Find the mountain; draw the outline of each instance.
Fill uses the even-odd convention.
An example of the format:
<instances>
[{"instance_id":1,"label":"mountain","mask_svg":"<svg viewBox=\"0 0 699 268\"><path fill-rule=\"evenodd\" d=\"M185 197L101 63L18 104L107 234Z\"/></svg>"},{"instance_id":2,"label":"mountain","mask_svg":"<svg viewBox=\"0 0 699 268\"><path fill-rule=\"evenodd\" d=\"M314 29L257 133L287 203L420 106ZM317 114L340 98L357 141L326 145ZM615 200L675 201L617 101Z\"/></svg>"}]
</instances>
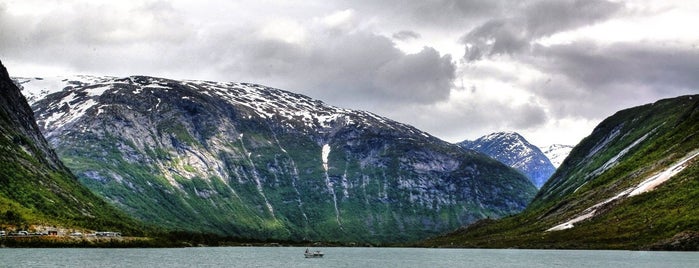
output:
<instances>
[{"instance_id":1,"label":"mountain","mask_svg":"<svg viewBox=\"0 0 699 268\"><path fill-rule=\"evenodd\" d=\"M78 182L76 178L62 163L41 134L34 120L33 112L18 88L11 80L5 67L0 62L0 229L9 231L24 230L43 230L47 228L71 228L95 230L106 229L118 230L127 234L137 233L139 224L98 197Z\"/></svg>"},{"instance_id":2,"label":"mountain","mask_svg":"<svg viewBox=\"0 0 699 268\"><path fill-rule=\"evenodd\" d=\"M591 134L574 147L570 154L540 191L526 210L516 216L496 221L490 220L482 221L453 233L428 240L424 245L454 245L470 247L582 248L633 249L668 249L699 250L699 161L699 94L661 100L654 103L620 111L600 123Z\"/></svg>"},{"instance_id":3,"label":"mountain","mask_svg":"<svg viewBox=\"0 0 699 268\"><path fill-rule=\"evenodd\" d=\"M514 170L477 152L462 149L412 127L366 112L337 108L298 94L254 84L201 81L180 81L135 75L126 78L78 76L62 78L17 78L32 106L41 129L60 157L84 185L133 216L166 229L175 229L263 239L387 242L415 240L456 228L483 218L496 218L520 212L536 193L536 188L523 176Z\"/></svg>"},{"instance_id":4,"label":"mountain","mask_svg":"<svg viewBox=\"0 0 699 268\"><path fill-rule=\"evenodd\" d=\"M547 147L539 147L539 148L555 167L558 168L569 154L573 147L574 146L568 145L558 144L554 144Z\"/></svg>"},{"instance_id":5,"label":"mountain","mask_svg":"<svg viewBox=\"0 0 699 268\"><path fill-rule=\"evenodd\" d=\"M485 154L521 172L528 177L537 188L541 187L551 175L555 172L555 168L544 153L537 147L531 144L523 137L519 134L514 132L497 132L481 137L474 141L467 140L456 144L463 148L475 150Z\"/></svg>"}]
</instances>

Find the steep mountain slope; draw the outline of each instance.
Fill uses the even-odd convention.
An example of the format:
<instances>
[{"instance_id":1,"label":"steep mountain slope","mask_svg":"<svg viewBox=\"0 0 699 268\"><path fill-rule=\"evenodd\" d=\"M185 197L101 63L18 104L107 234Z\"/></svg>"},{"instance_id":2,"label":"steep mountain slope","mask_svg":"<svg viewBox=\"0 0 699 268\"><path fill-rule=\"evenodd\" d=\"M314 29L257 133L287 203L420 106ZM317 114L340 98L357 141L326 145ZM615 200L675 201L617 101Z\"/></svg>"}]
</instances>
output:
<instances>
[{"instance_id":1,"label":"steep mountain slope","mask_svg":"<svg viewBox=\"0 0 699 268\"><path fill-rule=\"evenodd\" d=\"M34 121L33 113L20 91L11 80L4 66L0 62L0 228L14 230L21 229L25 230L33 226L59 226L65 228L81 228L96 229L107 228L119 230L126 233L133 233L138 226L134 221L112 207L79 183L75 177L61 162L43 137Z\"/></svg>"},{"instance_id":2,"label":"steep mountain slope","mask_svg":"<svg viewBox=\"0 0 699 268\"><path fill-rule=\"evenodd\" d=\"M650 248L699 250L699 159L699 94L662 100L654 103L621 111L601 122L590 135L574 148L557 171L538 193L535 199L524 212L516 216L497 221L485 221L451 234L431 240L425 244L436 245L454 244L464 246L489 247L551 247L574 248Z\"/></svg>"},{"instance_id":3,"label":"steep mountain slope","mask_svg":"<svg viewBox=\"0 0 699 268\"><path fill-rule=\"evenodd\" d=\"M553 166L557 168L560 166L565 159L570 153L574 146L568 145L558 144L554 144L546 147L538 147L550 161Z\"/></svg>"},{"instance_id":4,"label":"steep mountain slope","mask_svg":"<svg viewBox=\"0 0 699 268\"><path fill-rule=\"evenodd\" d=\"M555 168L539 148L531 144L519 134L514 132L497 132L481 137L474 141L464 141L457 144L463 148L475 150L483 153L521 172L528 177L537 188L541 187L551 175L555 172Z\"/></svg>"},{"instance_id":5,"label":"steep mountain slope","mask_svg":"<svg viewBox=\"0 0 699 268\"><path fill-rule=\"evenodd\" d=\"M85 185L137 218L169 228L209 232L246 237L262 238L384 242L413 240L455 228L482 218L496 218L521 211L537 191L526 178L515 171L479 153L464 150L411 127L370 113L336 108L297 94L253 84L198 81L181 81L139 76L122 78L81 76L67 79L17 79L23 86L38 119L38 124L67 166L73 170Z\"/></svg>"}]
</instances>

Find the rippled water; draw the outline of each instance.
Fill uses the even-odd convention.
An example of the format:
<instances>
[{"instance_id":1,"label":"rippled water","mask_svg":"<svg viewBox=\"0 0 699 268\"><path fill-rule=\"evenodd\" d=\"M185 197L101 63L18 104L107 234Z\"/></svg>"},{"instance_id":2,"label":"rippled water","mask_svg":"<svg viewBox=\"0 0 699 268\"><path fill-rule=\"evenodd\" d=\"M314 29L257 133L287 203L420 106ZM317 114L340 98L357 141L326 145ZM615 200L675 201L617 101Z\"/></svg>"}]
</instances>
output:
<instances>
[{"instance_id":1,"label":"rippled water","mask_svg":"<svg viewBox=\"0 0 699 268\"><path fill-rule=\"evenodd\" d=\"M318 248L326 254L324 258L307 259L302 256L305 248L239 247L216 247L210 248L123 249L0 249L0 267L286 267L463 267L612 267L616 268L631 267L635 268L650 267L699 267L699 253L691 252L600 251L562 250L457 249L383 248Z\"/></svg>"}]
</instances>

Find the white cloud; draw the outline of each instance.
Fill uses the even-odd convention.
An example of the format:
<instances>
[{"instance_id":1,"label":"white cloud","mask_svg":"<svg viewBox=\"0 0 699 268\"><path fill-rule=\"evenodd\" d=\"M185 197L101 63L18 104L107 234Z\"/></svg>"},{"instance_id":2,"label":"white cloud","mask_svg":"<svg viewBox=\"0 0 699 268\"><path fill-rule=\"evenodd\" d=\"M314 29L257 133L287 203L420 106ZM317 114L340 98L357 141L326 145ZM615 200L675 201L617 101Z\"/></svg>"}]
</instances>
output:
<instances>
[{"instance_id":1,"label":"white cloud","mask_svg":"<svg viewBox=\"0 0 699 268\"><path fill-rule=\"evenodd\" d=\"M331 29L335 29L335 28L344 30L348 30L348 28L352 26L354 17L354 10L350 9L345 9L347 10L338 11L324 17L320 20L324 25L326 27Z\"/></svg>"},{"instance_id":2,"label":"white cloud","mask_svg":"<svg viewBox=\"0 0 699 268\"><path fill-rule=\"evenodd\" d=\"M293 20L289 19L276 19L266 23L259 32L262 38L267 39L278 40L289 43L300 44L305 40L306 36L306 32L304 27L299 23Z\"/></svg>"}]
</instances>

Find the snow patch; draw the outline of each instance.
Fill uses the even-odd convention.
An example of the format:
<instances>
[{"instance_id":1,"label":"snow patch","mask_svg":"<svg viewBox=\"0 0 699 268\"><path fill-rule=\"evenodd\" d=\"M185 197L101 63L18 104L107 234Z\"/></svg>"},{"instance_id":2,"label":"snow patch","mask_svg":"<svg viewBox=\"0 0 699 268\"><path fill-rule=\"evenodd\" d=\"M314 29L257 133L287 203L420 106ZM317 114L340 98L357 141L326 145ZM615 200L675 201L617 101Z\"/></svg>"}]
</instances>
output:
<instances>
[{"instance_id":1,"label":"snow patch","mask_svg":"<svg viewBox=\"0 0 699 268\"><path fill-rule=\"evenodd\" d=\"M686 166L687 162L699 155L699 150L697 150L668 168L653 176L647 179L635 186L631 187L604 201L596 204L586 209L579 215L568 221L555 226L545 231L558 231L573 228L575 224L584 220L594 217L598 209L599 208L611 202L616 200L633 196L651 191L661 184L667 181L675 175L682 171Z\"/></svg>"},{"instance_id":2,"label":"snow patch","mask_svg":"<svg viewBox=\"0 0 699 268\"><path fill-rule=\"evenodd\" d=\"M329 144L324 144L321 151L321 158L323 163L324 173L324 177L327 188L332 197L336 215L336 220L340 228L343 229L342 223L340 219L340 214L337 201L337 195L334 189L334 185L329 176L328 171L328 157L331 149Z\"/></svg>"},{"instance_id":3,"label":"snow patch","mask_svg":"<svg viewBox=\"0 0 699 268\"><path fill-rule=\"evenodd\" d=\"M665 182L680 172L686 167L686 163L692 159L699 155L699 152L697 152L692 155L680 161L674 165L658 174L647 179L637 186L628 196L633 196L654 190L656 187Z\"/></svg>"},{"instance_id":4,"label":"snow patch","mask_svg":"<svg viewBox=\"0 0 699 268\"><path fill-rule=\"evenodd\" d=\"M323 167L326 172L328 171L328 157L331 150L329 144L325 144L322 148L321 156L323 164Z\"/></svg>"},{"instance_id":5,"label":"snow patch","mask_svg":"<svg viewBox=\"0 0 699 268\"><path fill-rule=\"evenodd\" d=\"M85 92L88 93L88 96L98 96L102 95L105 91L112 88L112 85L102 85L102 86L87 88L84 89Z\"/></svg>"},{"instance_id":6,"label":"snow patch","mask_svg":"<svg viewBox=\"0 0 699 268\"><path fill-rule=\"evenodd\" d=\"M58 112L54 113L48 118L44 122L44 126L48 129L48 125L57 125L57 127L53 127L53 129L59 128L80 118L85 114L87 110L98 104L98 103L91 99L83 102L80 102L76 105L71 107L70 104L74 99L75 95L71 93L59 103L59 107L67 105L68 109L66 112Z\"/></svg>"},{"instance_id":7,"label":"snow patch","mask_svg":"<svg viewBox=\"0 0 699 268\"><path fill-rule=\"evenodd\" d=\"M30 105L32 105L49 95L63 90L69 87L79 87L85 85L94 85L108 83L114 79L114 77L98 77L86 75L78 75L74 76L61 76L38 78L40 77L33 78L13 77L22 87L22 93L25 97ZM100 92L97 92L92 89L86 89L87 93L93 92L101 94Z\"/></svg>"},{"instance_id":8,"label":"snow patch","mask_svg":"<svg viewBox=\"0 0 699 268\"><path fill-rule=\"evenodd\" d=\"M547 147L539 147L544 154L550 161L554 167L558 168L567 157L570 153L573 147L574 146L558 144L554 144Z\"/></svg>"},{"instance_id":9,"label":"snow patch","mask_svg":"<svg viewBox=\"0 0 699 268\"><path fill-rule=\"evenodd\" d=\"M21 78L14 78L23 88L22 93L27 99L28 103L31 105L40 100L44 97L53 93L59 92L63 90L68 85L65 78L61 77L39 78Z\"/></svg>"},{"instance_id":10,"label":"snow patch","mask_svg":"<svg viewBox=\"0 0 699 268\"><path fill-rule=\"evenodd\" d=\"M152 84L145 85L144 88L155 89L170 89L170 87L164 86L161 85L156 83L152 83Z\"/></svg>"}]
</instances>

